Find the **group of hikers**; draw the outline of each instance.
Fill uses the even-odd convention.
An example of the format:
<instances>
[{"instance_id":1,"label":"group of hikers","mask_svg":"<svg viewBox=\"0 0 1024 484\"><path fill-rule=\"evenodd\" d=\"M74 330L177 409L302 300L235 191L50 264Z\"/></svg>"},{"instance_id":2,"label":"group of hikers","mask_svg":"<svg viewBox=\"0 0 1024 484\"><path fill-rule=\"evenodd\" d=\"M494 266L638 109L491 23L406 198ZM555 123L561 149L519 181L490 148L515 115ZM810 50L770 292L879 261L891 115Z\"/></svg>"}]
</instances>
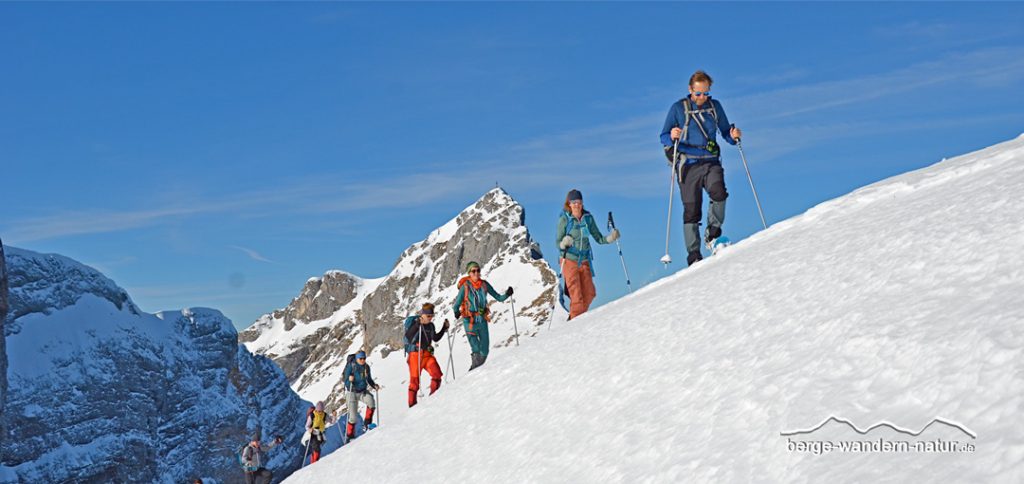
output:
<instances>
[{"instance_id":1,"label":"group of hikers","mask_svg":"<svg viewBox=\"0 0 1024 484\"><path fill-rule=\"evenodd\" d=\"M712 78L699 69L689 79L687 96L672 104L662 130L660 137L684 206L684 237L688 266L702 260L700 227L704 191L710 198L703 244L708 247L722 234L727 193L717 138L718 132L727 143L735 145L743 133L730 124L721 103L711 97ZM563 291L570 299L569 320L585 313L596 296L591 238L598 244L611 244L620 238L619 230L613 227L607 236L603 235L590 212L584 209L582 192L574 188L568 192L557 223L556 242L559 249L559 269L564 281ZM511 286L500 294L482 277L480 264L470 261L466 266L466 275L458 281L458 293L452 308L454 318L461 323L471 349L470 371L486 362L490 347L488 325L491 319L487 295L502 303L515 293ZM434 343L439 342L451 328L447 319L439 331L434 325L435 305L426 302L416 314L405 318L403 326L406 360L409 370L408 407L416 406L420 386L420 376L425 369L430 376L430 394L436 393L444 376L434 354ZM344 372L347 408L346 441L355 437L359 402L367 406L363 421L364 431L371 429L377 401L368 389L380 389L372 378L365 351L349 356ZM318 402L307 414L306 425L311 464L319 459L326 428L334 419L325 412L323 402ZM260 454L282 441L279 436L270 444L261 444L258 435L244 449L241 457L249 484L263 478L269 484L271 473L261 465Z\"/></svg>"}]
</instances>

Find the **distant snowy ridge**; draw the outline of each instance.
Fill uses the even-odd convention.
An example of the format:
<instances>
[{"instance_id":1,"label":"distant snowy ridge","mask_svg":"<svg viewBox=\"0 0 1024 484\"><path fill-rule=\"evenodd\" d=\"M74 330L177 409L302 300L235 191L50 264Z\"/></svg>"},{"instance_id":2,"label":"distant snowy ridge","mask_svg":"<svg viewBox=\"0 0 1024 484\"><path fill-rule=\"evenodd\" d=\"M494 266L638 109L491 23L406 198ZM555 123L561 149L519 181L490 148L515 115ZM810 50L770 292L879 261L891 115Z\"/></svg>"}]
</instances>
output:
<instances>
[{"instance_id":1,"label":"distant snowy ridge","mask_svg":"<svg viewBox=\"0 0 1024 484\"><path fill-rule=\"evenodd\" d=\"M305 405L291 389L279 368L267 358L255 356L237 343L237 334L231 322L217 310L198 308L149 314L137 310L125 291L97 271L65 257L8 247L5 258L10 281L11 311L7 318L10 389L2 421L8 432L0 450L0 482L184 482L200 476L233 483L241 478L234 451L261 428L265 441L278 434L288 437L287 445L271 455L271 463L280 478L298 467L302 450L298 445Z\"/></svg>"},{"instance_id":2,"label":"distant snowy ridge","mask_svg":"<svg viewBox=\"0 0 1024 484\"><path fill-rule=\"evenodd\" d=\"M502 189L496 187L419 242L413 244L402 253L387 276L375 279L363 279L343 271L329 271L321 277L309 278L300 294L287 307L263 316L240 334L240 339L252 352L270 357L282 367L298 393L310 401L325 400L330 409L338 408L342 401L341 380L345 357L361 348L371 350L370 360L376 380L384 384L381 395L383 412L393 415L405 409L408 372L402 352L402 321L408 315L414 314L423 302L433 302L437 307L436 325L439 329L445 319L453 319L451 308L457 292L456 283L464 274L465 264L472 260L482 264L484 276L499 292L510 286L515 287L516 320L522 343L554 318L566 318L560 306L556 309L556 275L543 258L538 245L532 240L525 224L525 213L521 205ZM489 326L491 345L499 350L515 344L510 302L491 304L493 319ZM457 374L465 372L469 358L468 344L460 326L451 320L457 338L453 346ZM438 345L437 358L446 364L449 353L447 342L443 340Z\"/></svg>"},{"instance_id":3,"label":"distant snowy ridge","mask_svg":"<svg viewBox=\"0 0 1024 484\"><path fill-rule=\"evenodd\" d=\"M897 176L820 205L723 250L720 254L545 332L503 358L497 358L352 445L289 477L288 483L322 483L337 475L369 476L375 482L643 482L1024 482L1024 428L1019 417L1024 385L1024 221L1024 139L1018 139ZM898 422L908 428L924 428L937 416L970 429L976 440L946 425L933 425L918 438L887 428L876 428L867 439L968 441L977 449L952 452L834 452L822 456L800 450L789 441L833 437L779 435L828 415L841 415L852 422ZM848 431L839 439L867 440Z\"/></svg>"}]
</instances>

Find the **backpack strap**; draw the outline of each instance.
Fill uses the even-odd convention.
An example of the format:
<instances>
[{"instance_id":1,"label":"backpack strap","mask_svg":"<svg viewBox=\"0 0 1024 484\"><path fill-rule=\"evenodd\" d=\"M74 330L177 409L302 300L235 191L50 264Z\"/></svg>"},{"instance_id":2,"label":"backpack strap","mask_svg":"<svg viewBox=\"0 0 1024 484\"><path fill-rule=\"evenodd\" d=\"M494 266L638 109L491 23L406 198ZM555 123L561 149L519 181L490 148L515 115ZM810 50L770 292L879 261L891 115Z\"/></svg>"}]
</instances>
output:
<instances>
[{"instance_id":1,"label":"backpack strap","mask_svg":"<svg viewBox=\"0 0 1024 484\"><path fill-rule=\"evenodd\" d=\"M681 140L686 140L688 132L689 122L692 115L692 111L690 103L688 97L683 97L680 101L684 107L685 114L684 115L684 120L682 128Z\"/></svg>"},{"instance_id":2,"label":"backpack strap","mask_svg":"<svg viewBox=\"0 0 1024 484\"><path fill-rule=\"evenodd\" d=\"M576 219L567 212L564 209L559 216L563 217L566 221L566 235L570 234ZM561 249L561 257L564 258L568 250L569 249ZM575 239L574 244L575 246Z\"/></svg>"}]
</instances>

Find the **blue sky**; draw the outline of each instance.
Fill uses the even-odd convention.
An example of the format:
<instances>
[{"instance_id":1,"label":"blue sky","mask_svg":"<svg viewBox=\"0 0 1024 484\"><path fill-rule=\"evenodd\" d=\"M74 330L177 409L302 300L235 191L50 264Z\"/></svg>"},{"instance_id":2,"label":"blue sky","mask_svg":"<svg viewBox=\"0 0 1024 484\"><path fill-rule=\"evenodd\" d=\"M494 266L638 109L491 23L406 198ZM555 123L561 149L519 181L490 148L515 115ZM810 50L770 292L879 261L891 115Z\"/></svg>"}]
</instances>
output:
<instances>
[{"instance_id":1,"label":"blue sky","mask_svg":"<svg viewBox=\"0 0 1024 484\"><path fill-rule=\"evenodd\" d=\"M211 3L0 4L0 161L0 236L7 245L67 255L104 271L127 290L146 312L200 305L222 309L240 328L292 299L308 278L336 268L373 278L387 274L400 253L498 183L527 207L527 224L550 260L556 256L553 234L560 205L568 188L582 189L587 207L602 219L613 209L635 286L684 268L680 219L673 226L673 266L663 267L668 174L657 138L669 105L683 95L689 74L700 67L716 78L712 92L746 136L744 145L770 224L869 183L1012 138L1024 131L1024 3L700 4L465 3ZM726 146L723 158L731 196L725 232L737 241L761 226L737 152ZM620 296L626 289L614 247L597 249L598 305Z\"/></svg>"}]
</instances>

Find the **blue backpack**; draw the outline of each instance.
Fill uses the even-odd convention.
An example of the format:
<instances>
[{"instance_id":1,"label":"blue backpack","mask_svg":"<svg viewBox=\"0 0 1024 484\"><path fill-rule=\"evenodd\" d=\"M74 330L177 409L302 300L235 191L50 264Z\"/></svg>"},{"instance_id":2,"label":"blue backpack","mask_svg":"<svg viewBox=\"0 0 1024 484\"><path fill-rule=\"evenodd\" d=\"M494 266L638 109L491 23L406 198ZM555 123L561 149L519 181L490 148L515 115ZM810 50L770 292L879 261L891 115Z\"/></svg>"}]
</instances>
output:
<instances>
[{"instance_id":1,"label":"blue backpack","mask_svg":"<svg viewBox=\"0 0 1024 484\"><path fill-rule=\"evenodd\" d=\"M405 347L405 351L406 355L416 352L416 346L415 342L408 340L407 335L410 328L417 320L419 316L409 316L404 320L403 327L403 339Z\"/></svg>"}]
</instances>

